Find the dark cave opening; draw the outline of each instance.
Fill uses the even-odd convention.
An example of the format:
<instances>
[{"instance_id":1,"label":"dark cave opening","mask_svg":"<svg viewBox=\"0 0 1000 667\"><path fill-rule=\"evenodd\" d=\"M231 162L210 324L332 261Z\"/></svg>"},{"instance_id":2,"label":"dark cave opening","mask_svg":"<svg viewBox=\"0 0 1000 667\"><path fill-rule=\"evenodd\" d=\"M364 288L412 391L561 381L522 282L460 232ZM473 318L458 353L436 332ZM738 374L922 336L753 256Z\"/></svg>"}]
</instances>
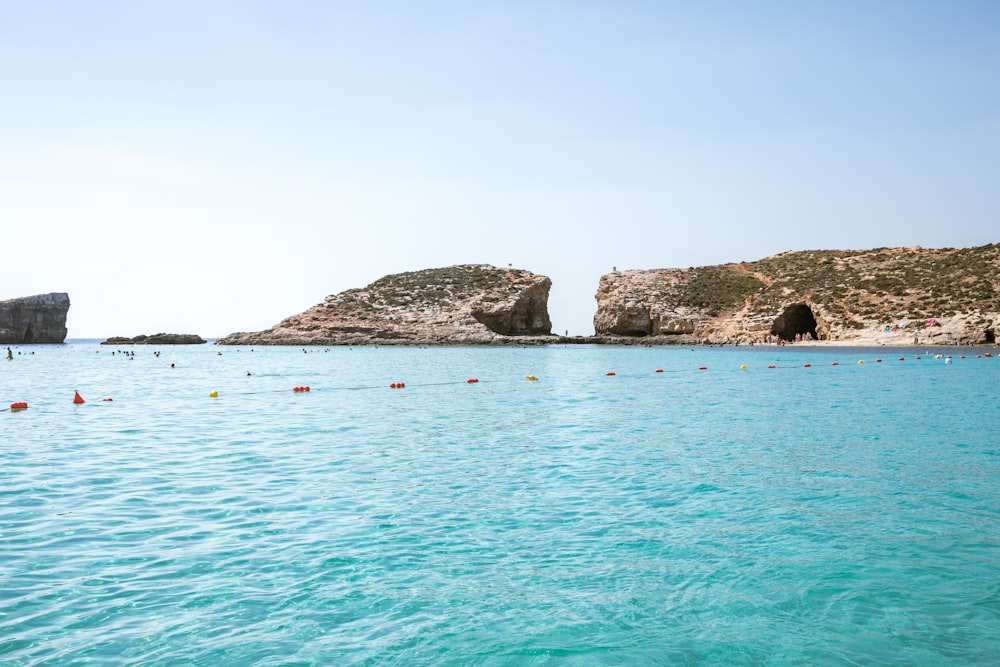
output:
<instances>
[{"instance_id":1,"label":"dark cave opening","mask_svg":"<svg viewBox=\"0 0 1000 667\"><path fill-rule=\"evenodd\" d=\"M771 334L777 336L781 339L790 342L795 340L796 334L805 337L807 333L812 336L813 340L820 340L816 329L817 325L815 317L810 307L805 304L800 303L787 306L783 312L774 320L771 329Z\"/></svg>"}]
</instances>

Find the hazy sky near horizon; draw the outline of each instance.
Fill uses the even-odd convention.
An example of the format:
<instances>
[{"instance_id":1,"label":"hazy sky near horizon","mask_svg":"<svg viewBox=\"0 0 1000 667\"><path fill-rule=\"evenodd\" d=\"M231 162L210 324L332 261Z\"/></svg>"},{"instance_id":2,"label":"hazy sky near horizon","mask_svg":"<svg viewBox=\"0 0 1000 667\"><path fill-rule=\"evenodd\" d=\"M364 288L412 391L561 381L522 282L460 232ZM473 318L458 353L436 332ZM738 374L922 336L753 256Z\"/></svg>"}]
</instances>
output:
<instances>
[{"instance_id":1,"label":"hazy sky near horizon","mask_svg":"<svg viewBox=\"0 0 1000 667\"><path fill-rule=\"evenodd\" d=\"M907 2L605 2L39 1L0 0L0 219L3 251L0 300L54 291L70 293L70 338L178 332L212 336L263 329L336 293L397 272L465 263L510 264L552 277L550 309L554 333L591 334L598 277L612 269L682 267L755 259L787 250L893 246L964 247L1000 241L1000 3L989 1Z\"/></svg>"}]
</instances>

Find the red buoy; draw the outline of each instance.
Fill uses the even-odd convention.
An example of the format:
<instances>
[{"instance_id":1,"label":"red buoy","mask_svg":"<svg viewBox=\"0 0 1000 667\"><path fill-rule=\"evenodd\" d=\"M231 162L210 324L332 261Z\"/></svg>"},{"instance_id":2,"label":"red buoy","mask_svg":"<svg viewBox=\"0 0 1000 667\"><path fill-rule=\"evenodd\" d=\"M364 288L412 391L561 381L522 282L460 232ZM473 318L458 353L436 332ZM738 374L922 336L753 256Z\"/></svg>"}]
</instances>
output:
<instances>
[{"instance_id":1,"label":"red buoy","mask_svg":"<svg viewBox=\"0 0 1000 667\"><path fill-rule=\"evenodd\" d=\"M471 384L473 383L477 383L480 381L476 378L469 378L466 382Z\"/></svg>"},{"instance_id":2,"label":"red buoy","mask_svg":"<svg viewBox=\"0 0 1000 667\"><path fill-rule=\"evenodd\" d=\"M876 361L876 363L881 363L882 361L882 359L881 358L877 358Z\"/></svg>"},{"instance_id":3,"label":"red buoy","mask_svg":"<svg viewBox=\"0 0 1000 667\"><path fill-rule=\"evenodd\" d=\"M834 362L833 361L832 366L839 366L839 362Z\"/></svg>"},{"instance_id":4,"label":"red buoy","mask_svg":"<svg viewBox=\"0 0 1000 667\"><path fill-rule=\"evenodd\" d=\"M899 357L898 361L905 361L905 357Z\"/></svg>"},{"instance_id":5,"label":"red buoy","mask_svg":"<svg viewBox=\"0 0 1000 667\"><path fill-rule=\"evenodd\" d=\"M85 403L84 399L82 398L78 392L79 391L75 391L75 393L73 401L74 404L81 404Z\"/></svg>"},{"instance_id":6,"label":"red buoy","mask_svg":"<svg viewBox=\"0 0 1000 667\"><path fill-rule=\"evenodd\" d=\"M805 368L811 367L811 364L809 363L805 363L803 367L807 367Z\"/></svg>"},{"instance_id":7,"label":"red buoy","mask_svg":"<svg viewBox=\"0 0 1000 667\"><path fill-rule=\"evenodd\" d=\"M15 412L29 408L26 402L15 402L10 404L10 411Z\"/></svg>"},{"instance_id":8,"label":"red buoy","mask_svg":"<svg viewBox=\"0 0 1000 667\"><path fill-rule=\"evenodd\" d=\"M697 370L707 370L707 368L706 366L702 366Z\"/></svg>"},{"instance_id":9,"label":"red buoy","mask_svg":"<svg viewBox=\"0 0 1000 667\"><path fill-rule=\"evenodd\" d=\"M664 372L663 369L656 369L655 372L658 373L662 373Z\"/></svg>"},{"instance_id":10,"label":"red buoy","mask_svg":"<svg viewBox=\"0 0 1000 667\"><path fill-rule=\"evenodd\" d=\"M612 372L610 371L606 373L606 376L615 376L615 372Z\"/></svg>"},{"instance_id":11,"label":"red buoy","mask_svg":"<svg viewBox=\"0 0 1000 667\"><path fill-rule=\"evenodd\" d=\"M775 367L775 365L768 365L767 368L770 369L774 369Z\"/></svg>"}]
</instances>

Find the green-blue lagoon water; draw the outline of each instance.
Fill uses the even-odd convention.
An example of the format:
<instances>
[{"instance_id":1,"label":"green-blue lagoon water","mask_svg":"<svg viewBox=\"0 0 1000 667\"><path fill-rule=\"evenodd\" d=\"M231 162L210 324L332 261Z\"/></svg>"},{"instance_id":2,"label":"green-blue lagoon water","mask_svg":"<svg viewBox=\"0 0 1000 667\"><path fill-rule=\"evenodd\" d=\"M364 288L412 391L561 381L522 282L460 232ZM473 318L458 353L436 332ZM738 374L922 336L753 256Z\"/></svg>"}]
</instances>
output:
<instances>
[{"instance_id":1,"label":"green-blue lagoon water","mask_svg":"<svg viewBox=\"0 0 1000 667\"><path fill-rule=\"evenodd\" d=\"M354 348L104 347L84 342L57 346L21 346L0 367L0 619L0 665L702 665L993 665L1000 659L1000 363L995 350L863 350L847 348L662 348L579 346L515 348ZM5 409L15 401L28 402L27 411ZM75 389L87 403L72 404Z\"/></svg>"}]
</instances>

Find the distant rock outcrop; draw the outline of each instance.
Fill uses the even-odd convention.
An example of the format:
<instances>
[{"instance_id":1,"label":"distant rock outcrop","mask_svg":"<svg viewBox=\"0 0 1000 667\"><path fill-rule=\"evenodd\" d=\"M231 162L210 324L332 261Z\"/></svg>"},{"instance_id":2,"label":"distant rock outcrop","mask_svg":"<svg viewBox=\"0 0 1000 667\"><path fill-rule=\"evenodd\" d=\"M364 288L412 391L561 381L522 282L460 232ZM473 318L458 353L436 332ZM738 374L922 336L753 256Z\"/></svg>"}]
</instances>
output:
<instances>
[{"instance_id":1,"label":"distant rock outcrop","mask_svg":"<svg viewBox=\"0 0 1000 667\"><path fill-rule=\"evenodd\" d=\"M291 316L267 331L231 334L218 340L216 344L297 345L397 344L493 344L515 341L524 336L549 336L551 328L547 307L551 279L524 270L499 268L487 265L460 265L451 267L388 275L362 289L352 289L326 298L324 302L297 315Z\"/></svg>"},{"instance_id":2,"label":"distant rock outcrop","mask_svg":"<svg viewBox=\"0 0 1000 667\"><path fill-rule=\"evenodd\" d=\"M149 336L141 335L133 338L123 337L111 337L100 344L104 345L193 345L207 343L200 336L192 334L177 334L160 333Z\"/></svg>"},{"instance_id":3,"label":"distant rock outcrop","mask_svg":"<svg viewBox=\"0 0 1000 667\"><path fill-rule=\"evenodd\" d=\"M65 293L51 293L0 301L0 344L31 344L64 343L67 333L66 321L70 303L69 296Z\"/></svg>"},{"instance_id":4,"label":"distant rock outcrop","mask_svg":"<svg viewBox=\"0 0 1000 667\"><path fill-rule=\"evenodd\" d=\"M1000 324L1000 244L963 249L926 249L918 247L789 252L752 262L681 269L618 271L601 277L596 297L595 334L606 337L643 337L652 342L682 342L745 343L779 339L792 341L797 333L806 338L866 344L994 344Z\"/></svg>"}]
</instances>

